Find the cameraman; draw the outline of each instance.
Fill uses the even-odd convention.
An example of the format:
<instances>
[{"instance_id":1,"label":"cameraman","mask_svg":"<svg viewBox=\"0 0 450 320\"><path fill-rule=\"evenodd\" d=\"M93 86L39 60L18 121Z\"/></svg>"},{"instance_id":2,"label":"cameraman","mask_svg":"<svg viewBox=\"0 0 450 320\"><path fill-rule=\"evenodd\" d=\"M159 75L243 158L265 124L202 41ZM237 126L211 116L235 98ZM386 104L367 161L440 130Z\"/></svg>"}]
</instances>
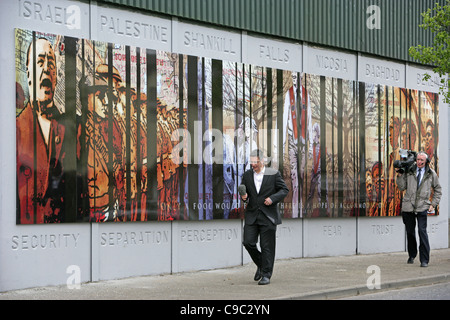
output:
<instances>
[{"instance_id":1,"label":"cameraman","mask_svg":"<svg viewBox=\"0 0 450 320\"><path fill-rule=\"evenodd\" d=\"M407 263L412 264L417 254L417 245L415 233L416 218L417 216L418 229L420 244L419 248L421 267L428 267L430 249L427 232L427 214L434 211L441 199L442 192L438 177L435 171L429 167L429 161L427 153L420 151L417 155L416 164L411 166L403 174L396 169L398 174L396 180L399 190L406 190L402 202L402 217L406 228L407 238L407 245L409 257ZM432 195L431 189L434 191Z\"/></svg>"}]
</instances>

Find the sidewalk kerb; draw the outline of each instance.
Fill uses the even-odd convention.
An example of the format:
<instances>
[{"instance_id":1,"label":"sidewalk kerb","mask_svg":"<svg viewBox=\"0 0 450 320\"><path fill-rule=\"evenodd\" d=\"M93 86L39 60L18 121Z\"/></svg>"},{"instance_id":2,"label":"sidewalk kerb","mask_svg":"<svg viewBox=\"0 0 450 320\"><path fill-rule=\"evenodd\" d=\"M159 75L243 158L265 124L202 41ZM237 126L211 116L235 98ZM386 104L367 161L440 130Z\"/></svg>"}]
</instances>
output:
<instances>
[{"instance_id":1,"label":"sidewalk kerb","mask_svg":"<svg viewBox=\"0 0 450 320\"><path fill-rule=\"evenodd\" d=\"M354 296L358 296L386 291L406 288L436 284L441 283L450 282L450 273L447 274L437 275L412 279L393 281L382 284L380 289L369 289L366 285L357 287L353 286L340 288L322 290L304 294L296 294L278 297L266 300L326 300L335 299Z\"/></svg>"}]
</instances>

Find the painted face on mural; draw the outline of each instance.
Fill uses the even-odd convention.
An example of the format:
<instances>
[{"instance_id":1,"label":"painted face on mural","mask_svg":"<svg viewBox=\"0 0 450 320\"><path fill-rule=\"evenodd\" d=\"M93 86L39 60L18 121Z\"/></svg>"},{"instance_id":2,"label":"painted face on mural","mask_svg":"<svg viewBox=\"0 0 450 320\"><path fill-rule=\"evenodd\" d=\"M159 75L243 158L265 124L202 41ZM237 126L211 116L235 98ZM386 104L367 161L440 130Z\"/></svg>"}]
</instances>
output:
<instances>
[{"instance_id":1,"label":"painted face on mural","mask_svg":"<svg viewBox=\"0 0 450 320\"><path fill-rule=\"evenodd\" d=\"M410 120L405 119L402 121L401 132L401 144L402 148L410 149L414 149L414 147L416 143L416 127L414 123Z\"/></svg>"},{"instance_id":2,"label":"painted face on mural","mask_svg":"<svg viewBox=\"0 0 450 320\"><path fill-rule=\"evenodd\" d=\"M399 146L399 125L400 127L399 121L397 117L391 117L389 124L389 137L391 146L395 149L397 149Z\"/></svg>"},{"instance_id":3,"label":"painted face on mural","mask_svg":"<svg viewBox=\"0 0 450 320\"><path fill-rule=\"evenodd\" d=\"M96 91L95 89L94 97L95 95L94 104L94 108L95 112L98 116L102 118L106 118L108 114L108 105L109 99L108 101L107 87L99 87Z\"/></svg>"},{"instance_id":4,"label":"painted face on mural","mask_svg":"<svg viewBox=\"0 0 450 320\"><path fill-rule=\"evenodd\" d=\"M372 179L374 187L375 192L378 200L384 189L385 181L383 173L383 168L382 163L378 162L373 166L372 173Z\"/></svg>"},{"instance_id":5,"label":"painted face on mural","mask_svg":"<svg viewBox=\"0 0 450 320\"><path fill-rule=\"evenodd\" d=\"M102 118L106 118L108 115L108 107L110 99L111 94L111 90L109 90L108 83L107 79L100 75L96 74L94 82L94 86L90 87L88 99L89 110L93 110L98 117Z\"/></svg>"},{"instance_id":6,"label":"painted face on mural","mask_svg":"<svg viewBox=\"0 0 450 320\"><path fill-rule=\"evenodd\" d=\"M425 149L428 154L432 154L434 150L434 141L433 134L434 126L432 122L430 121L427 122L426 132L424 138L425 145Z\"/></svg>"},{"instance_id":7,"label":"painted face on mural","mask_svg":"<svg viewBox=\"0 0 450 320\"><path fill-rule=\"evenodd\" d=\"M372 175L370 170L367 170L366 173L366 195L369 201L373 200L372 199L373 194L373 190Z\"/></svg>"},{"instance_id":8,"label":"painted face on mural","mask_svg":"<svg viewBox=\"0 0 450 320\"><path fill-rule=\"evenodd\" d=\"M48 40L44 39L38 39L35 43L36 50L35 59L33 57L34 54L33 49L33 44L30 44L27 67L27 75L30 94L30 100L37 102L41 112L44 112L50 105L53 100L54 96L57 79L56 71L57 72L55 55L52 46ZM35 66L36 74L34 74L34 69L33 64L35 60ZM34 93L34 85L36 89L36 93Z\"/></svg>"}]
</instances>

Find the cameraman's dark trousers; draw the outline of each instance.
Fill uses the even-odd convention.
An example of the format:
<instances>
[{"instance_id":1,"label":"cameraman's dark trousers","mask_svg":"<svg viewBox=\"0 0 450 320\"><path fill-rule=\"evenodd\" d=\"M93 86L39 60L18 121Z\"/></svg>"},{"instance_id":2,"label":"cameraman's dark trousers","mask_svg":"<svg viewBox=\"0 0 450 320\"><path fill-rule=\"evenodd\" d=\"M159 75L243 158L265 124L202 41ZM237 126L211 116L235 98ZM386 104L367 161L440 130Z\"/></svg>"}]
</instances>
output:
<instances>
[{"instance_id":1,"label":"cameraman's dark trousers","mask_svg":"<svg viewBox=\"0 0 450 320\"><path fill-rule=\"evenodd\" d=\"M421 263L429 263L430 252L430 248L429 243L427 232L427 211L417 213L413 212L402 212L403 221L405 225L407 236L407 245L408 253L410 258L415 258L417 255L417 244L415 232L416 221L416 217L417 219L419 239L420 243L419 248L419 255Z\"/></svg>"}]
</instances>

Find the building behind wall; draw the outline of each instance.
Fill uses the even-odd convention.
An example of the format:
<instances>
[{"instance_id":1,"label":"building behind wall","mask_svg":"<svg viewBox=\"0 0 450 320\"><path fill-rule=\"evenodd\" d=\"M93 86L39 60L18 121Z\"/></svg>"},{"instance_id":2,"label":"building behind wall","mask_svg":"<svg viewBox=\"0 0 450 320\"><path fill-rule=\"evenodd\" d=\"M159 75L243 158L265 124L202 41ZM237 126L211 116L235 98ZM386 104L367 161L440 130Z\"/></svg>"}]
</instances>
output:
<instances>
[{"instance_id":1,"label":"building behind wall","mask_svg":"<svg viewBox=\"0 0 450 320\"><path fill-rule=\"evenodd\" d=\"M444 193L437 216L429 216L428 229L432 250L449 246L448 168L438 164L448 159L448 108L439 94L436 74L426 83L421 76L432 67L418 64L407 55L408 48L418 44L431 45L431 34L419 28L422 13L436 1L331 1L218 1L140 1L18 0L1 6L3 98L1 121L0 174L5 182L0 188L0 291L67 283L76 277L82 282L227 267L250 263L250 258L242 247L242 211L226 209L240 207L232 190L226 203L222 195L236 187L239 179L227 185L228 162L208 167L202 153L187 165L177 188L183 196L174 199L185 208L174 214L160 213L169 206L160 196L162 186L154 179L153 190L145 194L154 210L145 216L138 209L133 216L132 179L123 179L126 222L98 222L73 216L65 222L26 225L18 217L16 154L16 116L26 104L29 89L18 85L26 79L26 42L31 32L53 39L60 67L57 90L66 92L62 101L66 108L73 102L72 115L82 116L77 87L82 69L88 77L93 75L88 57L98 66L101 59L112 59L125 86L145 95L163 111L177 110L177 125L194 132L193 118L201 124L200 132L209 127L249 132L255 122L259 129L255 139L274 157L271 164L279 166L290 184L291 193L282 205L284 218L277 232L277 259L405 251L405 231L399 213L385 204L396 201L376 199L375 190L367 191L367 181L376 181L373 169L383 162L386 175L389 155L394 148L389 142L389 119L399 118L399 134L402 119L413 119L418 128L423 121L423 131L417 132L416 146L421 146L426 133L424 118L428 113L435 123L435 161ZM306 204L314 193L312 176L314 170L313 127L328 133L318 140L326 151L319 160L328 175L311 207ZM157 161L159 130L154 125L144 156ZM132 145L132 113L125 118L124 145ZM176 81L178 91L169 96L159 93L174 87L161 80L162 75ZM124 171L131 174L134 162L143 163L137 155L136 161L124 162ZM127 160L133 156L133 147L124 147L122 154ZM124 90L125 106L131 102L132 90ZM136 194L144 195L145 184L136 184ZM233 167L236 177L245 169L243 165ZM270 129L285 127L283 134L272 134ZM75 134L72 143L72 161L76 157ZM148 164L149 171L154 177L160 171ZM366 182L362 184L345 184L346 179ZM411 117L409 110L420 110L418 118ZM312 145L302 150L301 138ZM192 186L205 185L204 189L192 192ZM213 189L211 199L206 196L208 185ZM238 144L234 142L235 157L239 158ZM200 141L199 151L205 150L207 143ZM369 199L376 203L374 211L369 208ZM209 200L219 208L209 210ZM289 147L286 141L295 142L296 149ZM234 141L232 133L223 141ZM142 210L142 197L136 206ZM302 161L307 164L301 173ZM370 180L365 174L370 169Z\"/></svg>"}]
</instances>

